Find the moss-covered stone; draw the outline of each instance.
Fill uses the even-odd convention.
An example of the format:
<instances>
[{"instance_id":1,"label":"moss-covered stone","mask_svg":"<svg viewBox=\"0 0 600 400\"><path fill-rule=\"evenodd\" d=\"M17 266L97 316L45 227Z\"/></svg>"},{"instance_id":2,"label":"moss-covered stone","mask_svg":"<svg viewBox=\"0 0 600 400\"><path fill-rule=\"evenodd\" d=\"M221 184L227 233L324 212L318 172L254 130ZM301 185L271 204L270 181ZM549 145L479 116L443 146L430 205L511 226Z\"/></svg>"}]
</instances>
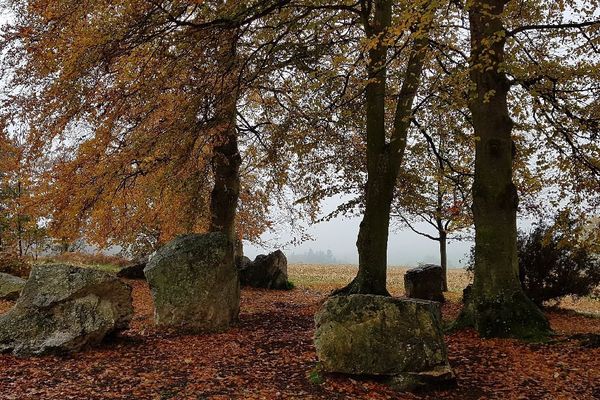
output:
<instances>
[{"instance_id":1,"label":"moss-covered stone","mask_svg":"<svg viewBox=\"0 0 600 400\"><path fill-rule=\"evenodd\" d=\"M552 333L548 322L542 311L519 289L518 291L507 291L500 295L488 297L478 297L474 293L467 301L460 316L455 324L454 328L458 329L468 326L474 327L482 337L515 338L530 341L545 341Z\"/></svg>"},{"instance_id":2,"label":"moss-covered stone","mask_svg":"<svg viewBox=\"0 0 600 400\"><path fill-rule=\"evenodd\" d=\"M233 245L223 233L182 235L164 246L150 259L144 272L151 289L154 302L156 324L168 327L172 327L191 332L213 332L226 330L237 318L239 311L240 289L239 281L233 258Z\"/></svg>"},{"instance_id":3,"label":"moss-covered stone","mask_svg":"<svg viewBox=\"0 0 600 400\"><path fill-rule=\"evenodd\" d=\"M439 304L430 301L403 299L372 295L351 295L330 297L315 316L316 328L314 341L321 367L325 371L361 375L380 375L394 377L406 377L421 374L425 375L439 370L450 371L444 380L453 379L448 362L441 324Z\"/></svg>"},{"instance_id":4,"label":"moss-covered stone","mask_svg":"<svg viewBox=\"0 0 600 400\"><path fill-rule=\"evenodd\" d=\"M62 264L48 264L34 267L17 303L10 311L0 317L0 352L11 351L18 356L76 352L85 348L99 344L106 336L127 328L133 314L131 288L112 275L104 272Z\"/></svg>"},{"instance_id":5,"label":"moss-covered stone","mask_svg":"<svg viewBox=\"0 0 600 400\"><path fill-rule=\"evenodd\" d=\"M16 300L19 296L21 291L25 285L26 281L24 279L8 274L0 273L0 300Z\"/></svg>"}]
</instances>

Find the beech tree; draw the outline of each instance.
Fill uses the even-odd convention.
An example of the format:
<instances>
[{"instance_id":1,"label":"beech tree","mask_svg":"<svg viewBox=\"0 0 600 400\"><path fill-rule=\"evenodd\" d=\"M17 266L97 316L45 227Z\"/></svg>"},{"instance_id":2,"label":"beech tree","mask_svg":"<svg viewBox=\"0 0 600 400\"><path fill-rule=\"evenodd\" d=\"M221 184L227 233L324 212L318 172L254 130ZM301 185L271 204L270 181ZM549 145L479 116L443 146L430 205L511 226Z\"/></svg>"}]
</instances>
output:
<instances>
[{"instance_id":1,"label":"beech tree","mask_svg":"<svg viewBox=\"0 0 600 400\"><path fill-rule=\"evenodd\" d=\"M440 264L443 270L443 290L447 292L447 244L450 239L461 240L461 234L472 226L470 186L472 182L473 159L471 149L470 130L464 131L466 123L458 123L461 119L460 115L449 110L445 114L425 115L420 118L417 114L413 120L417 125L413 137L418 138L408 145L405 165L400 173L392 209L392 216L400 222L398 227L408 227L412 232L439 243Z\"/></svg>"},{"instance_id":2,"label":"beech tree","mask_svg":"<svg viewBox=\"0 0 600 400\"><path fill-rule=\"evenodd\" d=\"M395 3L388 0L362 1L358 11L369 46L366 65L368 82L365 89L365 115L367 180L364 201L364 212L358 235L357 244L359 256L359 271L357 277L346 287L338 290L333 294L350 294L355 293L389 295L386 288L387 252L391 205L396 181L406 146L413 105L419 86L427 54L428 34L435 11L438 5L434 2L414 2L400 20L394 18ZM387 97L389 51L396 35L403 32L405 25L411 31L407 42L410 49L399 92L396 97L389 130L386 123L390 118Z\"/></svg>"},{"instance_id":3,"label":"beech tree","mask_svg":"<svg viewBox=\"0 0 600 400\"><path fill-rule=\"evenodd\" d=\"M33 202L34 191L34 185L31 178L31 173L26 168L23 158L23 146L19 140L4 134L0 134L0 251L16 254L22 257L28 254L46 240L46 230L37 223L43 209Z\"/></svg>"},{"instance_id":4,"label":"beech tree","mask_svg":"<svg viewBox=\"0 0 600 400\"><path fill-rule=\"evenodd\" d=\"M518 261L516 249L516 216L518 204L517 190L513 182L513 159L516 149L513 134L514 123L510 116L509 103L509 92L511 85L506 72L511 70L506 58L505 46L508 38L513 38L520 32L549 29L578 28L597 25L599 21L587 21L579 23L531 23L518 25L523 22L515 18L511 22L517 27L509 29L505 20L508 16L519 11L508 7L511 1L501 0L482 0L468 3L471 38L471 67L470 74L473 85L473 92L469 103L476 139L475 178L473 188L473 213L475 225L475 276L472 296L462 315L463 320L475 326L482 335L489 336L536 338L546 336L550 329L544 314L524 295L518 276ZM553 15L554 11L550 5L548 15ZM537 11L546 10L539 3ZM591 166L592 171L598 167Z\"/></svg>"},{"instance_id":5,"label":"beech tree","mask_svg":"<svg viewBox=\"0 0 600 400\"><path fill-rule=\"evenodd\" d=\"M198 231L222 231L234 239L235 215L240 190L239 171L241 162L236 126L237 104L243 92L240 82L245 61L239 58L237 48L244 29L260 18L278 10L285 2L241 2L223 1L205 2L124 0L110 3L95 1L83 3L69 0L40 1L8 2L17 19L6 30L2 48L8 53L2 69L11 89L2 107L9 126L23 126L28 129L31 159L46 153L53 154L54 167L45 176L44 194L53 206L51 211L54 235L67 239L84 233L94 241L104 245L108 239L130 243L143 236L154 242L164 242L179 233Z\"/></svg>"}]
</instances>

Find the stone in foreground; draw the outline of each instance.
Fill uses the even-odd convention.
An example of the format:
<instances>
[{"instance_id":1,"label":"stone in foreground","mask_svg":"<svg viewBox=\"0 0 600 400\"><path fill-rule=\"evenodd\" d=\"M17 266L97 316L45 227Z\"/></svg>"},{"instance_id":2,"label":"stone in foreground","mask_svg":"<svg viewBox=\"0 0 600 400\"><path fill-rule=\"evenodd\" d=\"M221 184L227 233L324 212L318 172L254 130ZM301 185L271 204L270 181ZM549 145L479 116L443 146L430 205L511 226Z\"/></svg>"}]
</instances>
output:
<instances>
[{"instance_id":1,"label":"stone in foreground","mask_svg":"<svg viewBox=\"0 0 600 400\"><path fill-rule=\"evenodd\" d=\"M454 376L448 362L446 348L443 337L439 304L434 302L373 295L358 295L330 297L315 316L316 328L314 342L321 367L324 371L357 375L387 376L393 386L401 390L411 390L431 386L445 386L454 382Z\"/></svg>"},{"instance_id":2,"label":"stone in foreground","mask_svg":"<svg viewBox=\"0 0 600 400\"><path fill-rule=\"evenodd\" d=\"M441 266L431 264L427 264L408 270L404 277L404 284L406 296L411 298L444 302L443 289L443 270Z\"/></svg>"},{"instance_id":3,"label":"stone in foreground","mask_svg":"<svg viewBox=\"0 0 600 400\"><path fill-rule=\"evenodd\" d=\"M49 264L34 267L21 295L13 308L0 317L0 352L10 351L19 356L73 353L99 344L107 336L126 329L133 315L131 288L112 275L104 272L62 264Z\"/></svg>"},{"instance_id":4,"label":"stone in foreground","mask_svg":"<svg viewBox=\"0 0 600 400\"><path fill-rule=\"evenodd\" d=\"M253 262L247 263L240 268L240 281L243 286L248 286L258 288L272 289L279 290L284 290L288 288L287 260L282 251L278 250L268 255L258 255Z\"/></svg>"},{"instance_id":5,"label":"stone in foreground","mask_svg":"<svg viewBox=\"0 0 600 400\"><path fill-rule=\"evenodd\" d=\"M155 313L155 323L160 326L174 328L188 332L217 332L226 330L238 318L240 297L240 284L233 257L233 245L224 234L220 233L181 235L159 249L152 257L144 271L153 297Z\"/></svg>"},{"instance_id":6,"label":"stone in foreground","mask_svg":"<svg viewBox=\"0 0 600 400\"><path fill-rule=\"evenodd\" d=\"M25 285L26 281L24 279L8 274L0 273L0 300L5 300L12 301L17 300L19 296L21 291Z\"/></svg>"}]
</instances>

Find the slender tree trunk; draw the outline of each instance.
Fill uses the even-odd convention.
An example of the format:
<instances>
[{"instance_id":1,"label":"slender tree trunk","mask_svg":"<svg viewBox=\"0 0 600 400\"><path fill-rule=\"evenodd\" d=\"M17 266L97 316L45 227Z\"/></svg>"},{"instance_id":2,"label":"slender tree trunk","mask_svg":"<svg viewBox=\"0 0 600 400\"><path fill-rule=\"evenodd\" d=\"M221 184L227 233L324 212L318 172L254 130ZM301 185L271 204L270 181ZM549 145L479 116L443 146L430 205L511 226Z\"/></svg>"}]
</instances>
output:
<instances>
[{"instance_id":1,"label":"slender tree trunk","mask_svg":"<svg viewBox=\"0 0 600 400\"><path fill-rule=\"evenodd\" d=\"M471 301L463 310L462 321L472 325L485 337L510 337L533 338L548 335L549 326L543 314L525 295L519 282L516 240L516 215L518 203L517 191L512 179L513 143L511 134L513 125L507 105L508 82L504 73L501 69L504 58L505 31L502 21L502 13L508 0L478 0L469 9L471 36L471 78L476 87L469 105L472 115L475 134L478 139L476 146L475 177L473 187L473 212L475 228L475 274Z\"/></svg>"},{"instance_id":2,"label":"slender tree trunk","mask_svg":"<svg viewBox=\"0 0 600 400\"><path fill-rule=\"evenodd\" d=\"M442 289L444 292L448 291L447 268L447 233L443 230L439 232L439 237L440 259L440 264L442 268L443 274L443 280Z\"/></svg>"},{"instance_id":3,"label":"slender tree trunk","mask_svg":"<svg viewBox=\"0 0 600 400\"><path fill-rule=\"evenodd\" d=\"M216 144L212 160L212 166L214 177L214 185L211 195L210 209L211 209L210 231L224 232L232 242L232 247L235 240L235 218L239 195L240 185L239 169L241 164L241 159L238 148L238 142L236 125L237 105L239 90L237 68L236 39L237 32L232 31L230 40L226 42L222 57L224 69L220 78L223 82L220 88L220 95L217 101L216 112L218 120Z\"/></svg>"},{"instance_id":4,"label":"slender tree trunk","mask_svg":"<svg viewBox=\"0 0 600 400\"><path fill-rule=\"evenodd\" d=\"M403 158L412 110L412 105L419 85L424 63L427 40L421 37L414 40L404 77L403 85L398 96L390 142L386 138L386 104L387 54L386 33L391 24L392 8L393 0L374 0L374 20L370 21L370 16L364 16L363 20L368 38L378 40L377 45L369 51L368 75L369 83L366 88L367 175L365 209L356 244L359 255L359 271L354 280L344 288L334 291L333 295L361 293L368 294L389 295L386 287L387 265L387 249L391 203L399 169Z\"/></svg>"},{"instance_id":5,"label":"slender tree trunk","mask_svg":"<svg viewBox=\"0 0 600 400\"><path fill-rule=\"evenodd\" d=\"M441 183L439 180L437 183L437 193L436 214L437 212L436 221L436 225L438 232L438 239L440 251L440 264L442 268L443 279L442 282L442 289L444 292L448 291L447 276L447 233L443 222L441 217L442 213L443 201L443 197L444 193L442 191ZM444 164L440 163L440 173L444 174L443 173L443 165ZM441 149L441 143L440 146Z\"/></svg>"},{"instance_id":6,"label":"slender tree trunk","mask_svg":"<svg viewBox=\"0 0 600 400\"><path fill-rule=\"evenodd\" d=\"M23 258L23 231L21 211L21 206L22 184L20 180L17 183L17 212L16 216L17 222L17 234L18 244L19 256Z\"/></svg>"}]
</instances>

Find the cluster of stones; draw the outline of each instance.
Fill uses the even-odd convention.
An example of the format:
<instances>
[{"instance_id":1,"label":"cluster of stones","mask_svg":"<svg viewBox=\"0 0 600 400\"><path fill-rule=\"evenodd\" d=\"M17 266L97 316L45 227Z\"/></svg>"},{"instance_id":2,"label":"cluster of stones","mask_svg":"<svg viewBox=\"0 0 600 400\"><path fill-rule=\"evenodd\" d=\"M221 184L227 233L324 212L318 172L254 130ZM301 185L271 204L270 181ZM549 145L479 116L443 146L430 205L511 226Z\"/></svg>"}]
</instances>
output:
<instances>
[{"instance_id":1,"label":"cluster of stones","mask_svg":"<svg viewBox=\"0 0 600 400\"><path fill-rule=\"evenodd\" d=\"M424 266L407 273L405 281L408 296L428 299L403 299L372 295L354 295L330 297L315 316L316 328L314 341L322 371L359 375L385 376L398 389L412 389L452 383L455 377L449 365L441 326L440 305L435 300L443 300L436 267ZM108 336L127 329L133 314L131 288L117 277L99 271L62 264L35 266L26 282L10 276L0 275L0 294L5 298L18 299L14 307L0 318L0 352L10 351L20 356L76 352L97 345ZM219 332L228 329L238 318L240 299L240 281L245 285L270 289L284 289L288 287L287 260L281 251L259 256L253 261L239 257L240 263L234 262L234 245L223 233L181 235L158 250L149 260L141 260L125 268L119 276L134 279L146 278L153 297L156 325L188 332Z\"/></svg>"},{"instance_id":2,"label":"cluster of stones","mask_svg":"<svg viewBox=\"0 0 600 400\"><path fill-rule=\"evenodd\" d=\"M253 262L248 257L242 257L238 261L238 266L241 285L258 288L281 290L286 290L289 286L288 282L287 263L287 259L282 251L278 250L268 255L258 255Z\"/></svg>"}]
</instances>

